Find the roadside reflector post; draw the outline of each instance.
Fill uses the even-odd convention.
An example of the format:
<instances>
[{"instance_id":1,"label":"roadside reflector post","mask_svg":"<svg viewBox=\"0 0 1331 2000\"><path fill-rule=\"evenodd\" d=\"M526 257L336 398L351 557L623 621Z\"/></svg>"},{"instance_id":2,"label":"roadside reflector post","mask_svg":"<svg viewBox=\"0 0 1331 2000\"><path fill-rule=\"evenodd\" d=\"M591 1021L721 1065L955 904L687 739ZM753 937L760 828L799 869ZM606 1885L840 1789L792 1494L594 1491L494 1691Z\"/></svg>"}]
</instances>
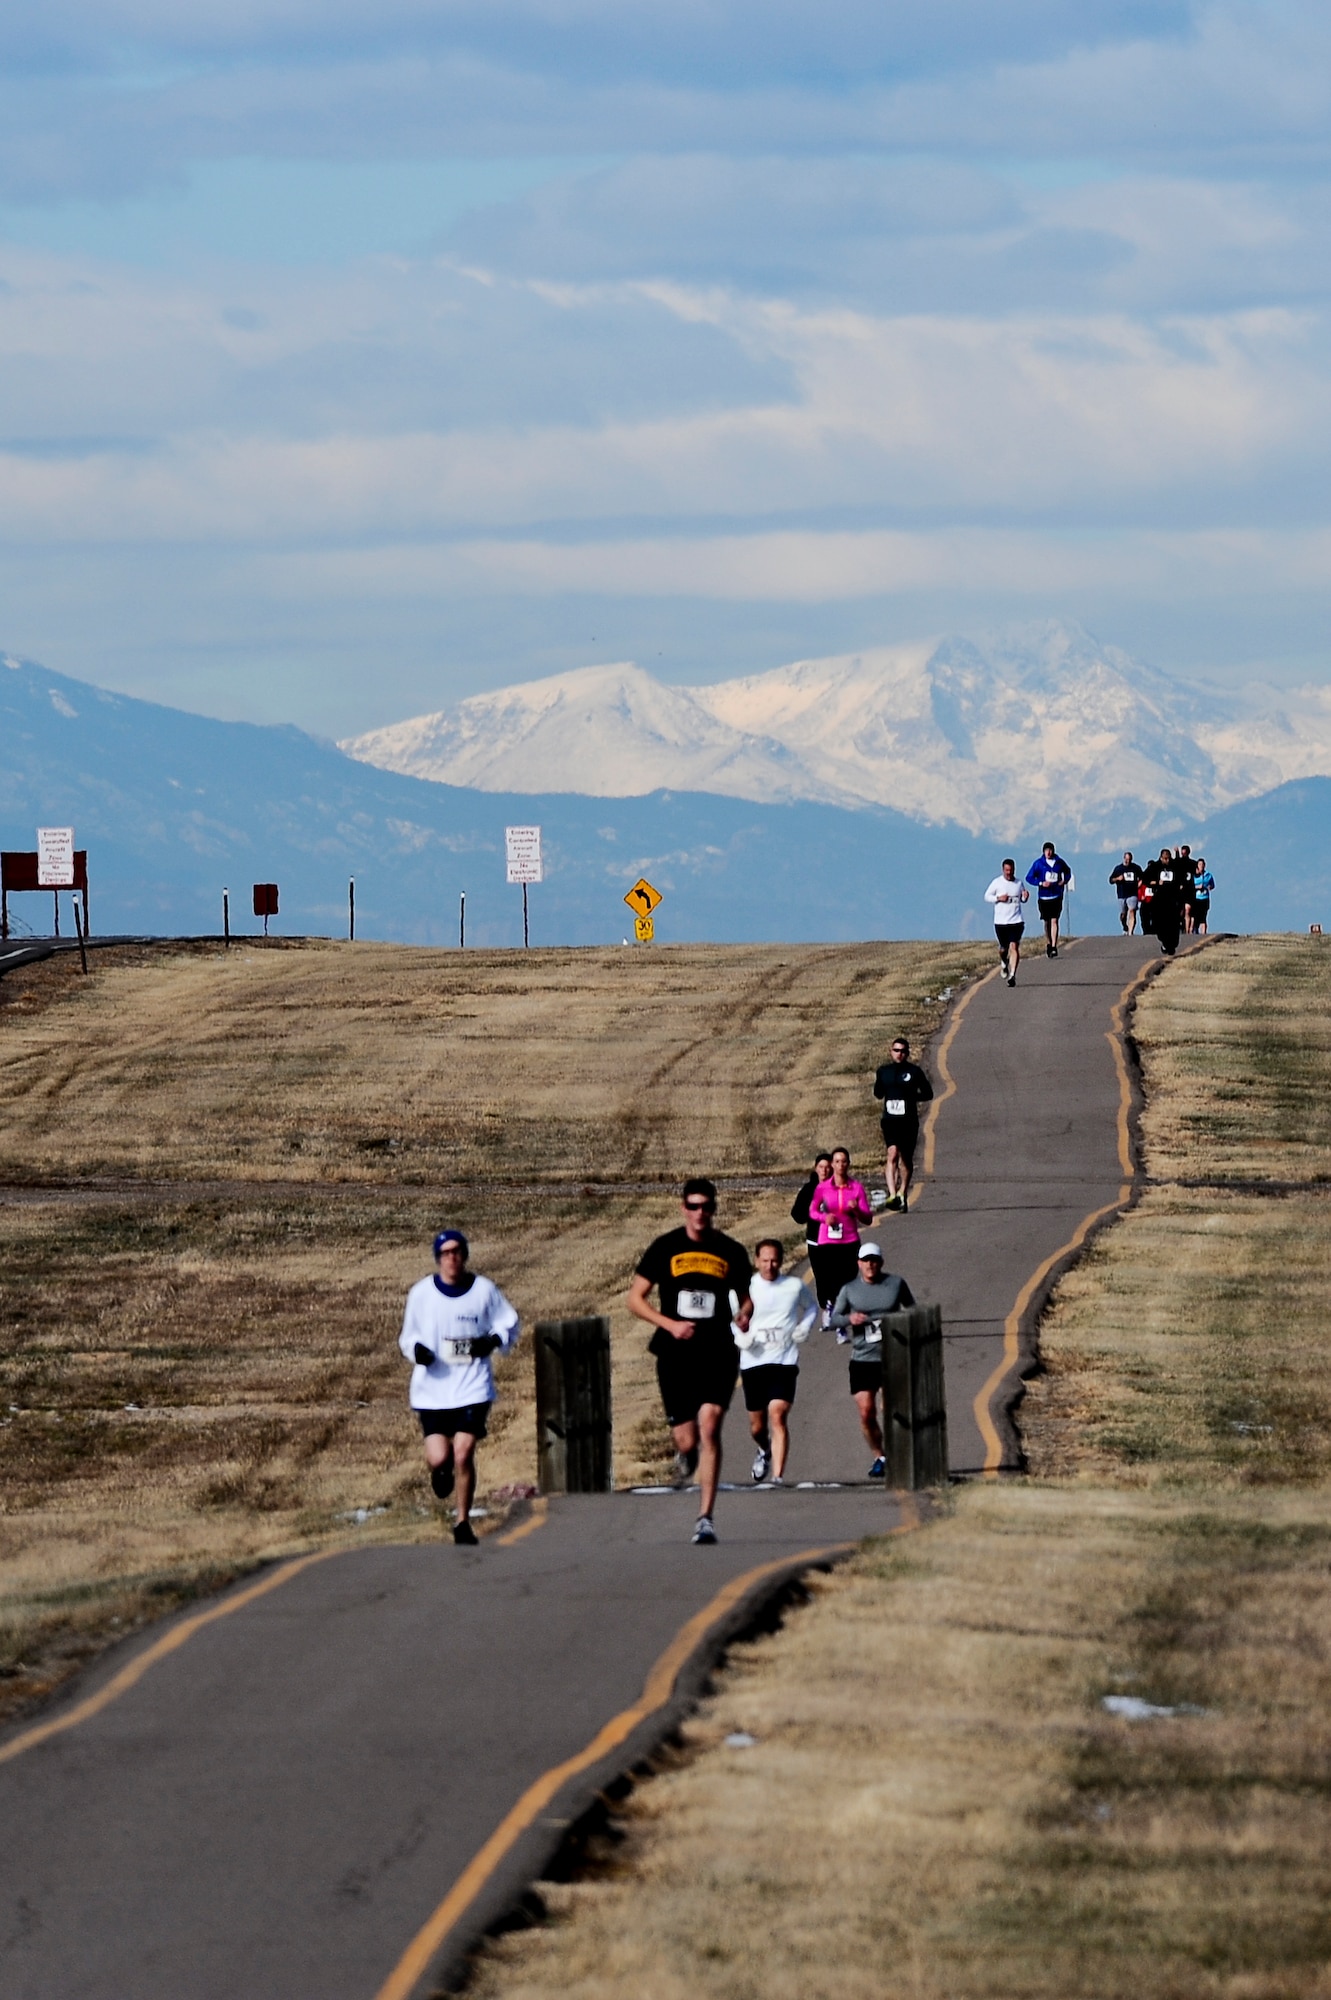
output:
<instances>
[{"instance_id":1,"label":"roadside reflector post","mask_svg":"<svg viewBox=\"0 0 1331 2000\"><path fill-rule=\"evenodd\" d=\"M225 886L222 893L223 907L223 926L224 946L229 949L230 939L229 908L229 889Z\"/></svg>"},{"instance_id":2,"label":"roadside reflector post","mask_svg":"<svg viewBox=\"0 0 1331 2000\"><path fill-rule=\"evenodd\" d=\"M349 942L355 942L355 888L354 877L350 877L349 882Z\"/></svg>"},{"instance_id":3,"label":"roadside reflector post","mask_svg":"<svg viewBox=\"0 0 1331 2000\"><path fill-rule=\"evenodd\" d=\"M917 1490L944 1485L949 1477L941 1309L936 1304L915 1307L883 1316L884 1422L887 1488L899 1490Z\"/></svg>"},{"instance_id":4,"label":"roadside reflector post","mask_svg":"<svg viewBox=\"0 0 1331 2000\"><path fill-rule=\"evenodd\" d=\"M459 914L459 949L465 949L465 928L466 892L460 892Z\"/></svg>"},{"instance_id":5,"label":"roadside reflector post","mask_svg":"<svg viewBox=\"0 0 1331 2000\"><path fill-rule=\"evenodd\" d=\"M85 976L88 972L85 941L85 928L82 920L78 896L76 892L72 897L73 913L77 933L82 971Z\"/></svg>"},{"instance_id":6,"label":"roadside reflector post","mask_svg":"<svg viewBox=\"0 0 1331 2000\"><path fill-rule=\"evenodd\" d=\"M538 1486L542 1494L607 1492L612 1487L612 1424L610 1350L610 1321L601 1315L537 1323L534 1330L537 1415Z\"/></svg>"}]
</instances>

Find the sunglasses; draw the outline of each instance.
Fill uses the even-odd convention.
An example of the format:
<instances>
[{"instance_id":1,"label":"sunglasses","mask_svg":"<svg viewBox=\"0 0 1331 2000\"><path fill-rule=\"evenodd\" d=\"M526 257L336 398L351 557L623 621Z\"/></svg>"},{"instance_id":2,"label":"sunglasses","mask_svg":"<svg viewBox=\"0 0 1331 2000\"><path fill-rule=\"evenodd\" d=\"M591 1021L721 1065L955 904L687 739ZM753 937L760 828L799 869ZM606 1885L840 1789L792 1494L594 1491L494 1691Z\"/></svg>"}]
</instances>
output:
<instances>
[{"instance_id":1,"label":"sunglasses","mask_svg":"<svg viewBox=\"0 0 1331 2000\"><path fill-rule=\"evenodd\" d=\"M691 1200L684 1203L685 1208L691 1212L704 1213L711 1213L715 1211L715 1203L705 1200Z\"/></svg>"}]
</instances>

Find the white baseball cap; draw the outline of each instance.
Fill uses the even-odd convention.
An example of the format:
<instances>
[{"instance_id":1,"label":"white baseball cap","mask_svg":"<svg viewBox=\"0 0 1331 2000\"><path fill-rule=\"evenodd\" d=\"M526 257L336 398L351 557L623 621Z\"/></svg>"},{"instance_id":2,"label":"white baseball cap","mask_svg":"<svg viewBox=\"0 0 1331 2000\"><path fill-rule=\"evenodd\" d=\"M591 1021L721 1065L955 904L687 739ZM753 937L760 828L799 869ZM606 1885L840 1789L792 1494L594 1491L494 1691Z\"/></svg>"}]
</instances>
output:
<instances>
[{"instance_id":1,"label":"white baseball cap","mask_svg":"<svg viewBox=\"0 0 1331 2000\"><path fill-rule=\"evenodd\" d=\"M863 1261L873 1258L883 1261L883 1253L880 1247L874 1243L865 1243L860 1246L858 1253L858 1261Z\"/></svg>"}]
</instances>

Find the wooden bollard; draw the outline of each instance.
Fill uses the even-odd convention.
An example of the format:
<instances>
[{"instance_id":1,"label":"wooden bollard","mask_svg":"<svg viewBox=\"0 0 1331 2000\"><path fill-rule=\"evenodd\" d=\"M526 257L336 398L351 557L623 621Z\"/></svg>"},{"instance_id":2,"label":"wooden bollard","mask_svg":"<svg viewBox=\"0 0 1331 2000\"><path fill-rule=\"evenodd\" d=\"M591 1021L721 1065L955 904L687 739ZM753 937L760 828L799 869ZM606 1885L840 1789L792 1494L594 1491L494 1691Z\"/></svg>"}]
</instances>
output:
<instances>
[{"instance_id":1,"label":"wooden bollard","mask_svg":"<svg viewBox=\"0 0 1331 2000\"><path fill-rule=\"evenodd\" d=\"M606 1492L612 1487L612 1424L609 1320L600 1315L537 1323L534 1331L537 1416L538 1483L541 1494Z\"/></svg>"},{"instance_id":2,"label":"wooden bollard","mask_svg":"<svg viewBox=\"0 0 1331 2000\"><path fill-rule=\"evenodd\" d=\"M945 1484L949 1475L941 1311L937 1304L914 1307L883 1316L884 1415L886 1486L890 1489L918 1490Z\"/></svg>"}]
</instances>

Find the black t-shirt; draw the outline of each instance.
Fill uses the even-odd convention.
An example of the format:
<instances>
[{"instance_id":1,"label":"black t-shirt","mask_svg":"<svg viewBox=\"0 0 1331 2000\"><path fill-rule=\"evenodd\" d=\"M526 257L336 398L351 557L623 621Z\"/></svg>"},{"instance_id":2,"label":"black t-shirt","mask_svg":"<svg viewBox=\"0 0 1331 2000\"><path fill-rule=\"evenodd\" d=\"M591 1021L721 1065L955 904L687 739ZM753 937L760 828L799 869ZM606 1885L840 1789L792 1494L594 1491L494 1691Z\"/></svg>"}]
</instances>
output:
<instances>
[{"instance_id":1,"label":"black t-shirt","mask_svg":"<svg viewBox=\"0 0 1331 2000\"><path fill-rule=\"evenodd\" d=\"M1115 885L1120 895L1124 897L1135 894L1142 872L1135 864L1119 864L1111 873L1109 878L1111 885Z\"/></svg>"},{"instance_id":2,"label":"black t-shirt","mask_svg":"<svg viewBox=\"0 0 1331 2000\"><path fill-rule=\"evenodd\" d=\"M637 1265L637 1274L656 1286L660 1310L669 1318L694 1320L696 1331L692 1340L683 1344L658 1327L648 1345L653 1354L670 1353L715 1343L732 1345L730 1292L741 1300L748 1295L753 1268L742 1245L718 1231L708 1230L699 1241L693 1241L683 1225L655 1239Z\"/></svg>"},{"instance_id":3,"label":"black t-shirt","mask_svg":"<svg viewBox=\"0 0 1331 2000\"><path fill-rule=\"evenodd\" d=\"M918 1104L932 1100L932 1086L925 1072L912 1059L901 1063L889 1062L878 1067L874 1084L874 1096L883 1101L883 1117L918 1120Z\"/></svg>"},{"instance_id":4,"label":"black t-shirt","mask_svg":"<svg viewBox=\"0 0 1331 2000\"><path fill-rule=\"evenodd\" d=\"M1158 860L1151 863L1148 870L1148 878L1153 884L1155 905L1159 908L1178 904L1182 899L1184 872L1177 860Z\"/></svg>"}]
</instances>

